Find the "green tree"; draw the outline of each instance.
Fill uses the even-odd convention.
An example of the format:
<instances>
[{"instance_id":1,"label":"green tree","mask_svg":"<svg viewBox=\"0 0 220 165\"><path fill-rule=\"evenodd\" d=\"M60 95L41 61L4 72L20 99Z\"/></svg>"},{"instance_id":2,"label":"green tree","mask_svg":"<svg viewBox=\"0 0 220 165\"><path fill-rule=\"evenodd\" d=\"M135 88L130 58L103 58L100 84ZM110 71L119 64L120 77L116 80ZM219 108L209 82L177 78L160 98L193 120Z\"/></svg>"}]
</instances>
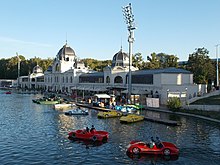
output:
<instances>
[{"instance_id":1,"label":"green tree","mask_svg":"<svg viewBox=\"0 0 220 165\"><path fill-rule=\"evenodd\" d=\"M46 58L48 59L43 59L39 62L39 66L41 66L43 70L44 71L45 71L49 68L48 67L52 65L54 60L53 58Z\"/></svg>"},{"instance_id":2,"label":"green tree","mask_svg":"<svg viewBox=\"0 0 220 165\"><path fill-rule=\"evenodd\" d=\"M9 59L8 60L6 64L6 68L7 78L9 78L16 79L18 75L18 60L17 56L15 56Z\"/></svg>"},{"instance_id":3,"label":"green tree","mask_svg":"<svg viewBox=\"0 0 220 165\"><path fill-rule=\"evenodd\" d=\"M174 67L178 67L178 62L179 58L174 55L170 55L163 53L159 53L158 55L157 53L157 58L160 62L160 68Z\"/></svg>"},{"instance_id":4,"label":"green tree","mask_svg":"<svg viewBox=\"0 0 220 165\"><path fill-rule=\"evenodd\" d=\"M170 109L174 111L180 109L182 105L182 104L179 98L176 97L172 97L168 99L170 100L167 101L167 107Z\"/></svg>"},{"instance_id":5,"label":"green tree","mask_svg":"<svg viewBox=\"0 0 220 165\"><path fill-rule=\"evenodd\" d=\"M177 69L178 65L178 61L179 59L178 57L174 55L170 55L163 53L155 54L157 53L152 53L151 56L152 57L148 56L147 55L147 60L150 62L146 62L144 68L145 69L155 69L159 68L176 67Z\"/></svg>"},{"instance_id":6,"label":"green tree","mask_svg":"<svg viewBox=\"0 0 220 165\"><path fill-rule=\"evenodd\" d=\"M174 55L166 55L166 67L173 67L177 68L178 66L178 62L179 58Z\"/></svg>"},{"instance_id":7,"label":"green tree","mask_svg":"<svg viewBox=\"0 0 220 165\"><path fill-rule=\"evenodd\" d=\"M8 59L6 59L2 58L4 59L0 59L0 67L1 65L0 70L0 78L2 79L6 79L8 75L7 74L6 70L7 68L6 64L8 63Z\"/></svg>"},{"instance_id":8,"label":"green tree","mask_svg":"<svg viewBox=\"0 0 220 165\"><path fill-rule=\"evenodd\" d=\"M33 67L37 65L38 64L41 68L42 66L43 71L47 70L48 67L52 64L53 60L54 59L47 58L49 59L45 59L35 58L37 57L28 60L27 61L23 55L19 55L20 61L20 76L24 76L30 74L28 73L32 73ZM0 59L0 78L5 79L16 79L18 75L18 58L19 57L15 56L14 57L6 59Z\"/></svg>"},{"instance_id":9,"label":"green tree","mask_svg":"<svg viewBox=\"0 0 220 165\"><path fill-rule=\"evenodd\" d=\"M147 56L147 58L148 62L146 62L143 68L146 69L156 69L160 67L160 62L157 57L157 54L156 53L152 53L150 58L150 56Z\"/></svg>"},{"instance_id":10,"label":"green tree","mask_svg":"<svg viewBox=\"0 0 220 165\"><path fill-rule=\"evenodd\" d=\"M111 65L112 61L111 60L107 60L101 61L103 60L97 60L89 58L85 58L87 59L83 59L80 61L84 62L85 66L86 66L93 70L98 71L103 71L103 68L106 66Z\"/></svg>"},{"instance_id":11,"label":"green tree","mask_svg":"<svg viewBox=\"0 0 220 165\"><path fill-rule=\"evenodd\" d=\"M137 53L133 55L132 58L132 62L133 66L139 68L137 69L142 69L144 65L144 61L142 60L144 60L141 53Z\"/></svg>"},{"instance_id":12,"label":"green tree","mask_svg":"<svg viewBox=\"0 0 220 165\"><path fill-rule=\"evenodd\" d=\"M206 48L202 47L204 48L197 48L195 52L189 55L187 66L186 68L194 74L194 82L200 84L206 84L208 81L208 79L214 80L215 76L215 69L213 64L211 60L208 55L209 53L209 52Z\"/></svg>"}]
</instances>

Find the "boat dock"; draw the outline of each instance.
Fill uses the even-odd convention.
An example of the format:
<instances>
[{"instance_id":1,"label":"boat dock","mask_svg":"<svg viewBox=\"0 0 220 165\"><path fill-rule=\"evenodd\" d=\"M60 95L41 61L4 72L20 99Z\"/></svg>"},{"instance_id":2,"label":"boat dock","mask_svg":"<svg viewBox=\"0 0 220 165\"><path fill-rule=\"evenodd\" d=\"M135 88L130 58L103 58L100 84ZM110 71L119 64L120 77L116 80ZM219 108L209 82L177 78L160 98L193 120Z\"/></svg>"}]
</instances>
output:
<instances>
[{"instance_id":1,"label":"boat dock","mask_svg":"<svg viewBox=\"0 0 220 165\"><path fill-rule=\"evenodd\" d=\"M82 104L78 103L75 105L80 106L86 108L93 109L101 111L112 111L112 109L109 109L101 107L92 106L88 104Z\"/></svg>"},{"instance_id":2,"label":"boat dock","mask_svg":"<svg viewBox=\"0 0 220 165\"><path fill-rule=\"evenodd\" d=\"M150 117L146 117L145 115L144 120L145 120L159 123L172 126L178 126L181 124L177 122L178 121L163 119Z\"/></svg>"}]
</instances>

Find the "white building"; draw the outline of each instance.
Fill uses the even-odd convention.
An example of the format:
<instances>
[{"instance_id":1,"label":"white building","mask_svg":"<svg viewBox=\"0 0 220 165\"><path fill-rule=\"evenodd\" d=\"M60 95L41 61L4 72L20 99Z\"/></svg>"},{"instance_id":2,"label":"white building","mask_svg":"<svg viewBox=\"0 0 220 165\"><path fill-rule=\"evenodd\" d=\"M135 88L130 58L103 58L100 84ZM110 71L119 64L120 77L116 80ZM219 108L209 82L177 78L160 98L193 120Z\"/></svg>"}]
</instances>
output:
<instances>
[{"instance_id":1,"label":"white building","mask_svg":"<svg viewBox=\"0 0 220 165\"><path fill-rule=\"evenodd\" d=\"M44 78L43 69L38 65L33 68L33 72L27 76L23 76L19 77L19 86L23 89L44 89Z\"/></svg>"},{"instance_id":2,"label":"white building","mask_svg":"<svg viewBox=\"0 0 220 165\"><path fill-rule=\"evenodd\" d=\"M83 73L93 72L86 67L85 67L84 63L82 63L78 60L76 55L74 51L71 47L66 44L59 50L59 51L54 61L52 66L50 66L44 74L45 89L48 91L67 92L71 93L71 87L78 83L79 76Z\"/></svg>"},{"instance_id":3,"label":"white building","mask_svg":"<svg viewBox=\"0 0 220 165\"><path fill-rule=\"evenodd\" d=\"M32 88L43 89L47 91L62 92L66 92L75 94L78 93L83 93L83 97L86 95L93 95L96 93L106 93L115 95L118 98L126 98L128 91L129 56L121 50L113 56L112 62L112 66L106 66L103 70L103 72L97 72L89 70L84 64L79 61L73 49L66 44L59 50L52 65L43 74L41 69L38 65L33 69L33 73L27 76L20 77L20 83L22 88ZM179 97L183 102L190 98L197 96L197 95L206 93L205 86L193 84L193 73L183 69L171 68L147 70L139 70L131 65L132 85L132 102L142 102L142 104L146 104L146 98L149 97L159 98L161 104L166 104L168 97Z\"/></svg>"},{"instance_id":4,"label":"white building","mask_svg":"<svg viewBox=\"0 0 220 165\"><path fill-rule=\"evenodd\" d=\"M178 97L184 102L188 99L197 96L198 92L199 94L206 93L205 86L197 85L193 84L193 74L187 70L174 68L157 69L147 70L138 70L131 65L132 89L131 91L132 95L132 102L140 102L141 99L143 104L146 104L146 97L152 97L160 99L160 104L166 104L169 97ZM103 72L92 73L88 74L83 74L79 76L79 80L78 89L84 90L97 91L101 91L118 96L126 96L128 87L128 76L129 72L128 55L121 50L113 56L112 65L105 67Z\"/></svg>"}]
</instances>

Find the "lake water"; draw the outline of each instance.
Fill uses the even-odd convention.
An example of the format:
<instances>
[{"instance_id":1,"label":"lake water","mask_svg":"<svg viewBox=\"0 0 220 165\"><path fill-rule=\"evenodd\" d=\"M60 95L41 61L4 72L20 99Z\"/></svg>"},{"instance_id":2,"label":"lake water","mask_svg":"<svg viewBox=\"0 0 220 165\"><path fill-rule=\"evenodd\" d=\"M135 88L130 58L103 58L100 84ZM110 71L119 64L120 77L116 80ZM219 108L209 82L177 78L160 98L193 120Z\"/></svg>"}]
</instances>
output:
<instances>
[{"instance_id":1,"label":"lake water","mask_svg":"<svg viewBox=\"0 0 220 165\"><path fill-rule=\"evenodd\" d=\"M0 128L1 132L0 141L0 165L9 165L13 164L18 165L46 165L55 164L59 165L64 164L101 164L155 164L162 165L166 164L189 165L220 165L220 125L195 118L188 117L170 116L170 118L176 118L183 124L180 126L168 126L161 124L146 121L130 124L120 124L119 118L101 119L97 119L97 111L93 110L89 110L89 116L67 116L61 111L53 110L51 105L41 105L33 103L31 100L42 96L36 95L18 94L14 93L7 95L1 89L0 94ZM126 155L126 147L130 141L135 139L147 141L152 136L159 136L161 140L172 142L180 148L180 154L177 160L172 160L168 161L161 158L144 157L138 158L131 158ZM97 130L104 130L109 132L109 139L107 143L101 144L89 144L78 141L72 141L68 139L68 132L74 129L81 129L91 125L95 126Z\"/></svg>"}]
</instances>

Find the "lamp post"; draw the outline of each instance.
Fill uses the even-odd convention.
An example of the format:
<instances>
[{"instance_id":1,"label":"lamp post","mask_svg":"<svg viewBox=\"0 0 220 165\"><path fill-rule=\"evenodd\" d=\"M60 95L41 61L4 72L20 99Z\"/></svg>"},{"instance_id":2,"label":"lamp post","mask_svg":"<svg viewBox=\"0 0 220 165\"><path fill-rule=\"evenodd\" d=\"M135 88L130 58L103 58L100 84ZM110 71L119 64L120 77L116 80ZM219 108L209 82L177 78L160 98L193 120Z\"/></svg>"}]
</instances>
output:
<instances>
[{"instance_id":1,"label":"lamp post","mask_svg":"<svg viewBox=\"0 0 220 165\"><path fill-rule=\"evenodd\" d=\"M129 79L128 86L128 99L131 100L131 88L132 90L131 81L132 83L131 78L131 74L132 58L132 47L134 40L134 30L136 29L135 26L134 20L134 16L132 12L132 10L131 3L128 3L130 4L124 7L123 6L123 11L124 15L123 13L127 26L127 27L129 34L128 38L129 46L129 76L128 81Z\"/></svg>"},{"instance_id":2,"label":"lamp post","mask_svg":"<svg viewBox=\"0 0 220 165\"><path fill-rule=\"evenodd\" d=\"M17 52L16 53L18 61L18 74L17 83L18 89L20 87L20 83L19 79L20 75L20 61L21 61Z\"/></svg>"},{"instance_id":3,"label":"lamp post","mask_svg":"<svg viewBox=\"0 0 220 165\"><path fill-rule=\"evenodd\" d=\"M217 44L216 47L216 83L217 89L219 86L219 77L218 64L218 47L220 44Z\"/></svg>"}]
</instances>

